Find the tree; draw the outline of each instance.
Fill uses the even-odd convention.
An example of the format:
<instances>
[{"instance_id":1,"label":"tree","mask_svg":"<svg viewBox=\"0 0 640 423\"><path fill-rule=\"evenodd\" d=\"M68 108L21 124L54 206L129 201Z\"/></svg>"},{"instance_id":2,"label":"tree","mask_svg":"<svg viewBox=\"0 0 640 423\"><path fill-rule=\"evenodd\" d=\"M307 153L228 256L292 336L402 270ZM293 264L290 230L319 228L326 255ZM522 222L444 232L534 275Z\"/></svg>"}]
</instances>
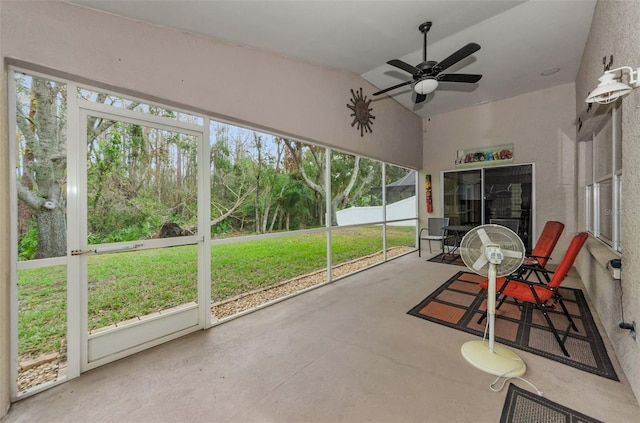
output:
<instances>
[{"instance_id":1,"label":"tree","mask_svg":"<svg viewBox=\"0 0 640 423\"><path fill-rule=\"evenodd\" d=\"M30 85L25 77L21 77L22 89L28 89L29 103L27 111L18 103L16 119L19 133L22 137L22 178L17 178L17 190L19 199L31 209L37 228L37 247L35 258L57 257L66 255L66 199L65 195L66 179L66 85L36 77L31 78Z\"/></svg>"},{"instance_id":2,"label":"tree","mask_svg":"<svg viewBox=\"0 0 640 423\"><path fill-rule=\"evenodd\" d=\"M249 162L245 150L244 141L240 136L232 137L229 132L229 126L221 124L215 127L215 141L211 149L210 165L211 179L211 217L210 224L211 228L224 222L227 228L237 227L241 229L244 223L244 218L241 209L245 207L249 198L255 191L250 182L251 175ZM238 223L236 225L229 223L229 219Z\"/></svg>"},{"instance_id":3,"label":"tree","mask_svg":"<svg viewBox=\"0 0 640 423\"><path fill-rule=\"evenodd\" d=\"M343 208L360 196L363 191L370 186L376 173L370 161L362 162L360 157L342 153L334 153L335 160L332 160L331 177L332 181L331 212L330 219L333 226L337 225L337 208ZM325 158L326 150L318 147L306 146L287 139L282 139L291 154L299 172L307 186L317 193L323 204L326 200L327 189L324 175L326 171ZM305 162L313 163L312 169L318 169L317 175L309 175ZM306 151L306 157L302 152Z\"/></svg>"},{"instance_id":4,"label":"tree","mask_svg":"<svg viewBox=\"0 0 640 423\"><path fill-rule=\"evenodd\" d=\"M272 231L276 218L278 219L278 229L288 231L292 228L298 228L302 225L307 226L313 226L312 217L310 211L315 201L313 194L302 180L295 173L285 173L278 178L276 189L278 193L276 200L277 208L277 213L274 213L271 229Z\"/></svg>"},{"instance_id":5,"label":"tree","mask_svg":"<svg viewBox=\"0 0 640 423\"><path fill-rule=\"evenodd\" d=\"M278 139L285 144L289 153L286 159L287 167L296 169L299 176L304 182L316 195L315 201L317 210L316 212L319 220L319 225L324 225L326 189L325 176L326 172L325 159L326 149L314 146L310 146L283 138Z\"/></svg>"},{"instance_id":6,"label":"tree","mask_svg":"<svg viewBox=\"0 0 640 423\"><path fill-rule=\"evenodd\" d=\"M66 235L67 224L66 219L67 130L67 108L66 104L67 88L65 84L38 77L16 73L17 105L16 109L17 143L19 158L17 173L17 189L20 210L19 225L23 228L30 220L37 239L34 255L24 256L28 258L44 258L65 256L67 252ZM89 117L87 123L87 134L89 157L93 154L94 141L109 130L116 122L95 117ZM105 94L97 94L93 101L100 103L106 102L110 97ZM89 199L98 200L103 193L99 190L89 194ZM139 106L138 102L129 102L126 107L131 110Z\"/></svg>"}]
</instances>

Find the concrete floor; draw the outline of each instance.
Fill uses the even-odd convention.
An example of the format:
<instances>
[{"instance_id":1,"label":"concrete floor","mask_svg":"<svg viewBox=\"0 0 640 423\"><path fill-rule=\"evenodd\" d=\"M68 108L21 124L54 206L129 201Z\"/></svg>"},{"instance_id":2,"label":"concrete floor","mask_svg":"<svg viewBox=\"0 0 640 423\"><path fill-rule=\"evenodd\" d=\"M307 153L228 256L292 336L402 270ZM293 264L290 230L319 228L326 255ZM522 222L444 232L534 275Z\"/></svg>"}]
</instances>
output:
<instances>
[{"instance_id":1,"label":"concrete floor","mask_svg":"<svg viewBox=\"0 0 640 423\"><path fill-rule=\"evenodd\" d=\"M452 265L428 263L414 253L205 331L201 331L89 372L76 379L14 404L3 422L342 422L498 422L507 390L493 392L488 388L494 377L473 368L460 355L460 345L474 336L411 316L405 313L461 268ZM640 408L610 348L609 350L621 380L617 382L588 373L518 350L528 367L525 377L538 386L547 398L603 421L640 422ZM574 273L569 286L581 286ZM521 387L531 390L524 382L514 381Z\"/></svg>"}]
</instances>

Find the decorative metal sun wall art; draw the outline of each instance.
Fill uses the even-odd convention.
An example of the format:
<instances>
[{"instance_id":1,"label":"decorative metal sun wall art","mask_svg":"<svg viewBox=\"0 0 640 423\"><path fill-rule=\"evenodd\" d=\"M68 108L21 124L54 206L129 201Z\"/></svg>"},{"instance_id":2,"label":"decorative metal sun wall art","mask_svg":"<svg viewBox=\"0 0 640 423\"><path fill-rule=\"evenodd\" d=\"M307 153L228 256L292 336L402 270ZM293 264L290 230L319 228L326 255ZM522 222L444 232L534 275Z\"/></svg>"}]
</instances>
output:
<instances>
[{"instance_id":1,"label":"decorative metal sun wall art","mask_svg":"<svg viewBox=\"0 0 640 423\"><path fill-rule=\"evenodd\" d=\"M354 117L351 126L353 127L357 124L356 129L361 131L361 137L364 136L364 132L372 132L371 126L375 117L371 114L372 108L369 107L371 100L367 100L367 96L363 96L362 88L360 88L358 93L351 89L352 98L350 99L351 104L347 104L347 107L354 112L349 115Z\"/></svg>"}]
</instances>

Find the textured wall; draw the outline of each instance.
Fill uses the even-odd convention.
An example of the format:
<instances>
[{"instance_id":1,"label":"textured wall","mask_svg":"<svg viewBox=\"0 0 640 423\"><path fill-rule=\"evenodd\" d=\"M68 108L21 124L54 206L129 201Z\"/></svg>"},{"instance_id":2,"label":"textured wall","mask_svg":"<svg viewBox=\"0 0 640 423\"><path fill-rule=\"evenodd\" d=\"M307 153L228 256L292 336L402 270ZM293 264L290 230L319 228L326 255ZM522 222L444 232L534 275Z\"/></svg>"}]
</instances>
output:
<instances>
[{"instance_id":1,"label":"textured wall","mask_svg":"<svg viewBox=\"0 0 640 423\"><path fill-rule=\"evenodd\" d=\"M0 357L4 358L0 362L0 418L5 414L9 406L10 387L9 362L3 357L9 357L9 326L5 322L9 322L9 288L10 284L9 271L9 250L8 245L4 240L8 240L9 202L4 200L8 195L8 145L7 141L8 135L7 131L3 129L0 133L0 200L0 245L0 322L4 322L0 325ZM0 71L0 128L7 128L6 100L6 78L4 62ZM2 56L3 48L2 37L0 37L0 59ZM1 16L4 3L0 1L0 14ZM2 24L0 19L0 34L2 30Z\"/></svg>"},{"instance_id":2,"label":"textured wall","mask_svg":"<svg viewBox=\"0 0 640 423\"><path fill-rule=\"evenodd\" d=\"M432 117L424 122L424 156L422 174L432 174L434 208L431 217L442 215L441 203L440 170L453 170L456 150L460 150L514 143L514 164L535 162L536 190L536 235L538 235L547 220L557 220L566 223L565 231L557 247L561 252L567 245L571 235L575 230L575 178L574 173L575 131L574 100L575 94L573 83L560 86ZM424 190L421 190L420 215L424 227L428 216L424 209Z\"/></svg>"},{"instance_id":3,"label":"textured wall","mask_svg":"<svg viewBox=\"0 0 640 423\"><path fill-rule=\"evenodd\" d=\"M621 282L612 280L603 266L607 259L616 257L611 251L595 240L589 242L583 251L576 265L616 352L617 356L636 397L640 399L640 344L634 342L627 331L619 329L617 325L623 319L628 322L635 321L640 324L640 247L640 165L640 88L622 100L622 132L623 172L622 209L623 267ZM640 67L640 1L598 1L595 11L589 36L576 82L576 117L587 107L584 101L588 92L597 85L597 79L603 72L602 57L614 55L613 67L625 66Z\"/></svg>"}]
</instances>

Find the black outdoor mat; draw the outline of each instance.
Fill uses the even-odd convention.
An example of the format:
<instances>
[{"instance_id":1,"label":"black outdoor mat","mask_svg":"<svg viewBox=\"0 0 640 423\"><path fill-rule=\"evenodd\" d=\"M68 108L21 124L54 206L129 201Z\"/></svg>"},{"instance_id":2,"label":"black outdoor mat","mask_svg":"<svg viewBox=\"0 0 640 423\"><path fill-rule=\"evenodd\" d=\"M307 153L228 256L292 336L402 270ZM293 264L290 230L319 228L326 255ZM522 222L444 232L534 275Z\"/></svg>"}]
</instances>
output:
<instances>
[{"instance_id":1,"label":"black outdoor mat","mask_svg":"<svg viewBox=\"0 0 640 423\"><path fill-rule=\"evenodd\" d=\"M571 331L565 343L570 357L564 355L547 324L542 313L529 303L519 307L512 299L508 299L495 314L495 341L504 345L533 353L594 374L614 380L619 380L615 371L581 290L561 287L559 291L564 298L564 302L579 331ZM484 333L486 320L479 324L477 322L486 307L487 290L482 289L477 285L487 278L473 273L460 271L407 313L411 315L482 337ZM567 328L568 322L562 311L553 310L548 313L557 328Z\"/></svg>"},{"instance_id":2,"label":"black outdoor mat","mask_svg":"<svg viewBox=\"0 0 640 423\"><path fill-rule=\"evenodd\" d=\"M442 263L455 265L462 266L466 266L459 254L445 254L441 253L427 260L428 262Z\"/></svg>"},{"instance_id":3,"label":"black outdoor mat","mask_svg":"<svg viewBox=\"0 0 640 423\"><path fill-rule=\"evenodd\" d=\"M602 423L601 421L590 417L533 393L525 390L513 384L510 384L503 408L500 423L529 423L533 422L540 423L554 422L579 423Z\"/></svg>"}]
</instances>

